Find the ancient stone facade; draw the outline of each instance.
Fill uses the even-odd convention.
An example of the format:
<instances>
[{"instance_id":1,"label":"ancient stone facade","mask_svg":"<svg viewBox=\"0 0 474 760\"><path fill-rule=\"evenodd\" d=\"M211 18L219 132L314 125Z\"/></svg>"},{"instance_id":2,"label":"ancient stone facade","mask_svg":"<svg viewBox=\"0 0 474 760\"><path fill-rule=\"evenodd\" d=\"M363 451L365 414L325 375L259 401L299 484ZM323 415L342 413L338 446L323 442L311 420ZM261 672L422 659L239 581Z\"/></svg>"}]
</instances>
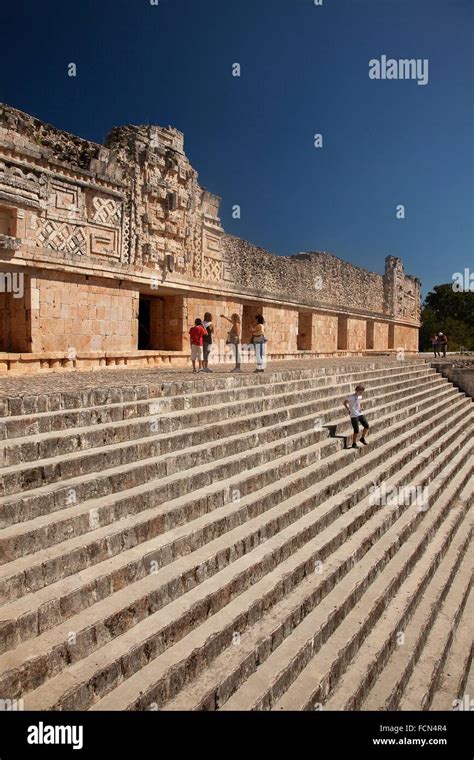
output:
<instances>
[{"instance_id":1,"label":"ancient stone facade","mask_svg":"<svg viewBox=\"0 0 474 760\"><path fill-rule=\"evenodd\" d=\"M133 126L114 128L103 146L75 137L8 106L0 106L0 254L2 279L0 291L0 369L92 367L188 360L188 327L207 310L214 315L217 343L224 345L228 325L219 315L237 312L241 316L245 341L249 323L258 311L266 317L270 356L281 358L372 351L418 350L420 281L405 275L402 260L388 256L384 275L368 272L321 251L279 257L225 233L219 218L220 199L200 186L197 174L184 153L182 133L172 128Z\"/></svg>"}]
</instances>

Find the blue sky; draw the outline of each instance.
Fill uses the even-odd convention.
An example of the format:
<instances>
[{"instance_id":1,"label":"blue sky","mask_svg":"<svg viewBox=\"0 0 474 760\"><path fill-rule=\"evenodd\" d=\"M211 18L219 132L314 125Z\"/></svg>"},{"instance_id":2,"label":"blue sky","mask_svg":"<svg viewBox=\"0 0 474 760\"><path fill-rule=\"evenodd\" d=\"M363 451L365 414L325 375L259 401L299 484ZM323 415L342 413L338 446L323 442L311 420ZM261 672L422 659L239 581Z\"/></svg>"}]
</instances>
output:
<instances>
[{"instance_id":1,"label":"blue sky","mask_svg":"<svg viewBox=\"0 0 474 760\"><path fill-rule=\"evenodd\" d=\"M382 272L385 255L401 256L408 272L422 278L424 293L434 285L451 281L452 273L473 266L474 0L324 0L320 7L311 0L161 0L153 7L148 0L16 0L3 10L0 100L83 137L102 143L112 125L151 123L174 126L184 132L186 153L199 174L201 184L222 197L221 217L226 230L281 255L307 250L325 250L364 268ZM429 60L429 82L424 87L411 80L370 80L368 60L384 55L396 59L412 58ZM241 220L232 219L233 204L241 205ZM405 220L396 219L397 204L405 205ZM323 134L323 148L314 148L314 134ZM232 77L232 63L241 64L241 77ZM67 76L67 65L77 64L77 77Z\"/></svg>"}]
</instances>

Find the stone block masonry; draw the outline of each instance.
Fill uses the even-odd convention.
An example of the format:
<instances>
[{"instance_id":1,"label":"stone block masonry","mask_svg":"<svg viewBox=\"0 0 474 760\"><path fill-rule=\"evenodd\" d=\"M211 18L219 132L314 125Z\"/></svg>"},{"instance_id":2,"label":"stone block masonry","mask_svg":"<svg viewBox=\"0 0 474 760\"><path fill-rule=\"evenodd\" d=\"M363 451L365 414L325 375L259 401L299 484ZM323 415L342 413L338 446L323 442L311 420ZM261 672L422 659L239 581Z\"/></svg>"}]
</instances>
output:
<instances>
[{"instance_id":1,"label":"stone block masonry","mask_svg":"<svg viewBox=\"0 0 474 760\"><path fill-rule=\"evenodd\" d=\"M432 366L458 388L469 396L474 399L474 359L461 359L453 360L448 359L440 362L434 361Z\"/></svg>"},{"instance_id":2,"label":"stone block masonry","mask_svg":"<svg viewBox=\"0 0 474 760\"><path fill-rule=\"evenodd\" d=\"M470 701L468 679L472 657L472 544L474 452L474 404L423 359L390 357L274 362L262 376L245 367L242 374L192 375L179 369L61 374L0 378L0 688L3 701L20 701L25 711L199 711L300 710L445 711ZM369 446L351 449L352 425L340 402L359 383L366 387L365 406L371 425ZM195 308L201 310L207 303L196 299Z\"/></svg>"},{"instance_id":3,"label":"stone block masonry","mask_svg":"<svg viewBox=\"0 0 474 760\"><path fill-rule=\"evenodd\" d=\"M115 127L101 146L55 128L4 104L0 109L0 270L5 284L13 273L24 277L24 289L20 299L5 286L0 294L0 371L30 371L150 365L163 362L181 365L189 361L188 331L195 318L210 310L214 317L216 341L224 343L228 325L219 314L240 314L244 343L250 339L249 324L259 312L265 317L270 359L294 359L303 356L355 355L373 352L418 351L420 282L405 274L401 259L387 256L383 275L366 271L325 252L310 252L280 257L224 232L219 216L220 199L198 184L198 175L184 154L184 137L178 130L151 125Z\"/></svg>"},{"instance_id":4,"label":"stone block masonry","mask_svg":"<svg viewBox=\"0 0 474 760\"><path fill-rule=\"evenodd\" d=\"M39 301L36 308L31 308L32 320L32 351L37 352L60 351L67 352L70 347L75 347L77 351L93 350L98 352L129 350L135 346L137 338L138 291L128 287L117 287L106 280L93 277L86 279L69 274L46 271L32 280L39 292Z\"/></svg>"}]
</instances>

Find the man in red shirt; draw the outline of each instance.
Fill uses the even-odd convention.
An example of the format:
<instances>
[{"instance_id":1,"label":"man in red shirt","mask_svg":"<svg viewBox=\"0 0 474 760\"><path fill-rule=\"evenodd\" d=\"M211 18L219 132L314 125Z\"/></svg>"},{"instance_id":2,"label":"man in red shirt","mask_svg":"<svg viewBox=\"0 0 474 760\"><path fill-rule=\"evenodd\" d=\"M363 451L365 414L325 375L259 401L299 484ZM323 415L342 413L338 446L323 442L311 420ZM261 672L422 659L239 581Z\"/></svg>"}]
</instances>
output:
<instances>
[{"instance_id":1,"label":"man in red shirt","mask_svg":"<svg viewBox=\"0 0 474 760\"><path fill-rule=\"evenodd\" d=\"M203 336L208 334L206 329L202 324L201 319L197 318L195 321L195 325L189 330L191 350L191 357L193 368L193 373L197 372L196 365L196 361L198 361L200 371L202 370L203 352Z\"/></svg>"}]
</instances>

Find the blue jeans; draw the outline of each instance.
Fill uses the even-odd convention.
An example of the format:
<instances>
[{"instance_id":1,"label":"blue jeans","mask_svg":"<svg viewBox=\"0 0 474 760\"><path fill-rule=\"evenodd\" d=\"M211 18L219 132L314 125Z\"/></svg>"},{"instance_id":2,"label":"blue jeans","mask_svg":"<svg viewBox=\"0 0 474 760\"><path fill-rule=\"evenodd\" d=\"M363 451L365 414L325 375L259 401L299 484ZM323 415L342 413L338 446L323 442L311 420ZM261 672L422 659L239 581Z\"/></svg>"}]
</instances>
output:
<instances>
[{"instance_id":1,"label":"blue jeans","mask_svg":"<svg viewBox=\"0 0 474 760\"><path fill-rule=\"evenodd\" d=\"M265 341L262 339L254 338L254 343L257 369L263 369L265 363Z\"/></svg>"},{"instance_id":2,"label":"blue jeans","mask_svg":"<svg viewBox=\"0 0 474 760\"><path fill-rule=\"evenodd\" d=\"M235 343L233 344L232 344L235 356L235 361L236 367L240 367L241 361L241 354L240 343Z\"/></svg>"}]
</instances>

